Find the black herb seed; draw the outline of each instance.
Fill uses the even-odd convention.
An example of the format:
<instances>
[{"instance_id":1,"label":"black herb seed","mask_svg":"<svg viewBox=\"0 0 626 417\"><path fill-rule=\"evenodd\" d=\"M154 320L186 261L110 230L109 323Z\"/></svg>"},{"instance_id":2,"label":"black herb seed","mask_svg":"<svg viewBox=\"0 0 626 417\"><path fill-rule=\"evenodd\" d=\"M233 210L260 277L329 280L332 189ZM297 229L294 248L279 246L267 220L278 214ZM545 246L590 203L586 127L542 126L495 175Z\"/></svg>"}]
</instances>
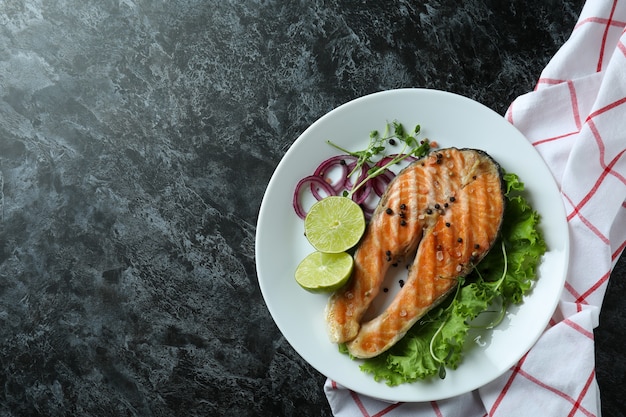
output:
<instances>
[{"instance_id":1,"label":"black herb seed","mask_svg":"<svg viewBox=\"0 0 626 417\"><path fill-rule=\"evenodd\" d=\"M455 197L450 197L449 200L451 202L455 202L456 198L455 200Z\"/></svg>"},{"instance_id":2,"label":"black herb seed","mask_svg":"<svg viewBox=\"0 0 626 417\"><path fill-rule=\"evenodd\" d=\"M402 280L399 280L399 284L401 288L403 287L405 283L404 280L400 279Z\"/></svg>"},{"instance_id":3,"label":"black herb seed","mask_svg":"<svg viewBox=\"0 0 626 417\"><path fill-rule=\"evenodd\" d=\"M403 220L405 219L401 220L400 225L402 226L406 226L406 224L407 224L405 220Z\"/></svg>"},{"instance_id":4,"label":"black herb seed","mask_svg":"<svg viewBox=\"0 0 626 417\"><path fill-rule=\"evenodd\" d=\"M450 227L452 225L448 222L446 222L445 225L446 227Z\"/></svg>"},{"instance_id":5,"label":"black herb seed","mask_svg":"<svg viewBox=\"0 0 626 417\"><path fill-rule=\"evenodd\" d=\"M393 214L393 210L391 208L387 208L386 211L387 214L389 215Z\"/></svg>"},{"instance_id":6,"label":"black herb seed","mask_svg":"<svg viewBox=\"0 0 626 417\"><path fill-rule=\"evenodd\" d=\"M405 210L406 208L406 204L402 203L400 206L401 211L402 210Z\"/></svg>"},{"instance_id":7,"label":"black herb seed","mask_svg":"<svg viewBox=\"0 0 626 417\"><path fill-rule=\"evenodd\" d=\"M463 239L459 237L457 240L457 242L461 243L462 241L463 243Z\"/></svg>"}]
</instances>

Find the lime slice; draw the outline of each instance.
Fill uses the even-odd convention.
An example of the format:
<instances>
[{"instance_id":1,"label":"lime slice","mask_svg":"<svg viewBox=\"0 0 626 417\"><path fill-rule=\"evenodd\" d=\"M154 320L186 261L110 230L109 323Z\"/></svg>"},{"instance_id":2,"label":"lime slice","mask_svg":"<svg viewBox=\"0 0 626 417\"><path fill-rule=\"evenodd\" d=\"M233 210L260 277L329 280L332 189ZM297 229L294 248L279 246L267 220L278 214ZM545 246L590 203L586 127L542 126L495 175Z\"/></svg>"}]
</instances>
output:
<instances>
[{"instance_id":1,"label":"lime slice","mask_svg":"<svg viewBox=\"0 0 626 417\"><path fill-rule=\"evenodd\" d=\"M329 196L315 203L311 208L304 221L305 234L308 240L314 248L321 252L332 253L338 253L346 251L357 244L365 230L365 219L361 207L350 198L338 196Z\"/></svg>"},{"instance_id":2,"label":"lime slice","mask_svg":"<svg viewBox=\"0 0 626 417\"><path fill-rule=\"evenodd\" d=\"M299 285L306 290L314 293L335 291L347 283L351 275L354 262L352 256L346 252L336 253L327 253L315 251L304 258L295 270L295 278Z\"/></svg>"}]
</instances>

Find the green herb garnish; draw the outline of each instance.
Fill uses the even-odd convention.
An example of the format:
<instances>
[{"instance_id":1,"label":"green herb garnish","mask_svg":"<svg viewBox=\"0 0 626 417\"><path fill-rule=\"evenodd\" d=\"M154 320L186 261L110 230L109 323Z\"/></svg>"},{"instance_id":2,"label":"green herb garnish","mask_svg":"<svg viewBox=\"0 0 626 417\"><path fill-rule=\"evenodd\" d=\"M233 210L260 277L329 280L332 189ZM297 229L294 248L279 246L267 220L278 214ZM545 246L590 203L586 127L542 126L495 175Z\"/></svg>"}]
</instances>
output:
<instances>
[{"instance_id":1,"label":"green herb garnish","mask_svg":"<svg viewBox=\"0 0 626 417\"><path fill-rule=\"evenodd\" d=\"M347 175L349 177L360 171L365 163L374 165L368 169L366 177L359 182L355 182L351 189L343 194L346 197L350 197L359 189L370 180L375 177L382 174L390 167L400 162L410 156L417 157L421 157L427 154L430 148L430 143L428 139L418 140L421 129L419 124L415 126L413 130L407 132L402 124L396 121L386 124L385 133L381 136L377 130L370 131L368 145L364 150L358 151L350 151L345 149L329 140L328 139L327 143L345 153L357 158L356 164L353 170ZM387 144L395 144L398 142L403 145L402 149L391 159L381 166L376 165L374 160L384 157Z\"/></svg>"}]
</instances>

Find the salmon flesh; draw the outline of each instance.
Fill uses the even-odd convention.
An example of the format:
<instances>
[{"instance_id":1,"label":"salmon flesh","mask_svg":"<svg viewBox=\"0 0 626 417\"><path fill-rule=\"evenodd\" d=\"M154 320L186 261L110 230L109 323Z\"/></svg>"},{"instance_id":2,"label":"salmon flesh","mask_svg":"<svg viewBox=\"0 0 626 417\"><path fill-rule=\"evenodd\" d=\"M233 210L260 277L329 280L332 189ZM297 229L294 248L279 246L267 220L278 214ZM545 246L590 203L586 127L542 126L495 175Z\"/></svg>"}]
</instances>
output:
<instances>
[{"instance_id":1,"label":"salmon flesh","mask_svg":"<svg viewBox=\"0 0 626 417\"><path fill-rule=\"evenodd\" d=\"M498 164L485 152L472 149L447 148L435 151L403 168L388 186L379 203L354 254L354 271L349 283L330 297L326 310L326 319L330 341L337 343L345 343L351 355L360 358L374 357L393 346L418 320L447 297L456 287L458 278L467 275L492 247L500 230L505 204L502 172ZM406 281L387 309L371 320L363 322L363 317L378 294L389 269L394 263L412 261Z\"/></svg>"}]
</instances>

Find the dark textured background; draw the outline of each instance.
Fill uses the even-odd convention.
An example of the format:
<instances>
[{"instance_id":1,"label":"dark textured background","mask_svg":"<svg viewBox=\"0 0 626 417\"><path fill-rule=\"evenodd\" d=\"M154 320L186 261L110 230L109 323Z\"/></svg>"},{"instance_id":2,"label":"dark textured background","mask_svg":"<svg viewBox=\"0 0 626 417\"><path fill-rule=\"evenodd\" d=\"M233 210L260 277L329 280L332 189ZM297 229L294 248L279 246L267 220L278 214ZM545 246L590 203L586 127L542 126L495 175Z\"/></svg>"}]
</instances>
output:
<instances>
[{"instance_id":1,"label":"dark textured background","mask_svg":"<svg viewBox=\"0 0 626 417\"><path fill-rule=\"evenodd\" d=\"M582 7L583 0L362 1L82 0L37 1L0 0L0 388L0 416L100 416L331 415L321 387L325 378L302 361L278 332L260 295L254 267L254 234L259 205L269 178L286 149L309 124L338 105L367 93L401 87L429 87L467 95L503 114L513 98L532 89L543 67L568 37ZM625 316L620 301L624 293L624 262L610 283L597 338L599 378L606 416L623 415Z\"/></svg>"}]
</instances>

